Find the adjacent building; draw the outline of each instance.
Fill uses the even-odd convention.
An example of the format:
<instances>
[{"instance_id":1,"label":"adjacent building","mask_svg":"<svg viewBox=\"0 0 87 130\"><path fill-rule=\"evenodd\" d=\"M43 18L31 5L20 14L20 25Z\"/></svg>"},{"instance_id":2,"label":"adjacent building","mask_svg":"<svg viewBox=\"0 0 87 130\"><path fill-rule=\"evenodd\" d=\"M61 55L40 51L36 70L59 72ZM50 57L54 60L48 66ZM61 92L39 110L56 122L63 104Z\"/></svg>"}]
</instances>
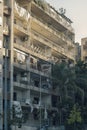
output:
<instances>
[{"instance_id":1,"label":"adjacent building","mask_svg":"<svg viewBox=\"0 0 87 130\"><path fill-rule=\"evenodd\" d=\"M87 62L87 38L82 38L81 41L81 60Z\"/></svg>"},{"instance_id":2,"label":"adjacent building","mask_svg":"<svg viewBox=\"0 0 87 130\"><path fill-rule=\"evenodd\" d=\"M75 36L74 31L71 25L72 21L63 14L61 14L46 2L42 0L0 0L0 116L1 114L0 121L0 130L8 130L9 119L7 122L8 113L6 108L10 109L13 105L18 107L18 109L22 112L21 116L25 117L21 130L36 130L43 127L43 128L48 127L49 130L53 130L53 128L58 129L58 124L56 118L55 118L58 113L57 102L61 101L60 100L60 96L57 89L57 91L53 89L54 87L52 83L52 77L51 73L53 64L63 61L71 62L75 62L75 46L74 42ZM17 130L19 129L17 126L13 125L12 128ZM86 56L87 59L87 53Z\"/></svg>"},{"instance_id":3,"label":"adjacent building","mask_svg":"<svg viewBox=\"0 0 87 130\"><path fill-rule=\"evenodd\" d=\"M75 48L76 52L75 50L76 58L75 57L76 61L77 63L81 58L81 46L77 41L75 44L76 50Z\"/></svg>"}]
</instances>

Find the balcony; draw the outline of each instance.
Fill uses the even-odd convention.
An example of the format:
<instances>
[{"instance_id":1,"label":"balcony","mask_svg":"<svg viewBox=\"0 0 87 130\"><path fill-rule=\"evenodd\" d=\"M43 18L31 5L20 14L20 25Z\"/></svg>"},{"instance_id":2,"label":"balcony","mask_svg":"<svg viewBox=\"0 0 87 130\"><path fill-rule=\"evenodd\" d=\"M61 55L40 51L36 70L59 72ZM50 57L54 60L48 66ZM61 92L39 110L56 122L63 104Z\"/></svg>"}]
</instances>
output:
<instances>
[{"instance_id":1,"label":"balcony","mask_svg":"<svg viewBox=\"0 0 87 130\"><path fill-rule=\"evenodd\" d=\"M31 33L32 38L46 45L51 48L53 53L57 52L58 53L61 55L63 55L70 58L70 59L74 59L74 54L70 52L70 54L68 50L67 50L63 47L57 44L56 44L50 40L45 37L34 31L32 31L32 35ZM50 59L48 60L51 60L51 56ZM57 55L58 55L58 54L57 53Z\"/></svg>"},{"instance_id":2,"label":"balcony","mask_svg":"<svg viewBox=\"0 0 87 130\"><path fill-rule=\"evenodd\" d=\"M23 27L19 25L14 23L14 33L19 36L24 36L29 35L28 32L28 30L23 28Z\"/></svg>"},{"instance_id":3,"label":"balcony","mask_svg":"<svg viewBox=\"0 0 87 130\"><path fill-rule=\"evenodd\" d=\"M30 56L30 71L45 77L50 77L51 75L51 64L49 64L49 63L42 60L38 58L36 58L32 56Z\"/></svg>"},{"instance_id":4,"label":"balcony","mask_svg":"<svg viewBox=\"0 0 87 130\"><path fill-rule=\"evenodd\" d=\"M34 2L32 2L31 11L32 9L33 14L34 14L39 17L43 19L44 21L48 22L52 21L50 22L54 24L53 25L58 27L62 30L68 30L72 33L74 33L74 31L70 23L66 20L54 9L46 3L45 4L45 8L41 8L43 7Z\"/></svg>"},{"instance_id":5,"label":"balcony","mask_svg":"<svg viewBox=\"0 0 87 130\"><path fill-rule=\"evenodd\" d=\"M74 33L74 29L72 27L69 22L68 22L57 12L55 12L50 6L49 12L47 12L48 14L58 22L63 26L69 30L70 31Z\"/></svg>"},{"instance_id":6,"label":"balcony","mask_svg":"<svg viewBox=\"0 0 87 130\"><path fill-rule=\"evenodd\" d=\"M13 64L15 68L14 67L15 71L16 71L16 70L20 72L24 71L26 71L24 72L29 71L28 68L26 61L26 55L24 55L21 53L16 53L16 51L14 51L14 63ZM19 69L18 70L18 68L19 68Z\"/></svg>"},{"instance_id":7,"label":"balcony","mask_svg":"<svg viewBox=\"0 0 87 130\"><path fill-rule=\"evenodd\" d=\"M30 17L30 15L28 11L24 8L20 6L19 5L19 4L15 2L14 6L14 10L16 17L23 21L28 22Z\"/></svg>"},{"instance_id":8,"label":"balcony","mask_svg":"<svg viewBox=\"0 0 87 130\"><path fill-rule=\"evenodd\" d=\"M50 90L44 89L42 87L40 91L40 88L33 86L30 84L25 84L20 82L14 81L13 84L15 89L26 90L30 89L30 90L34 92L34 91L40 93L41 90L41 93L48 94L50 93ZM51 91L51 93L52 93L52 92ZM55 93L55 95L56 95L56 94Z\"/></svg>"},{"instance_id":9,"label":"balcony","mask_svg":"<svg viewBox=\"0 0 87 130\"><path fill-rule=\"evenodd\" d=\"M33 1L31 0L18 0L18 2L22 5L29 4L29 2Z\"/></svg>"},{"instance_id":10,"label":"balcony","mask_svg":"<svg viewBox=\"0 0 87 130\"><path fill-rule=\"evenodd\" d=\"M19 71L23 71L24 70L24 71L29 71L46 77L49 77L50 76L50 73L47 70L45 71L45 69L41 69L39 70L39 68L38 65L35 65L34 63L30 63L27 61L27 57L28 55L24 53L23 53L20 51L18 53L17 51L14 51L14 66L15 68L19 68ZM14 50L16 50L15 48ZM36 64L38 63L36 62ZM29 66L31 66L29 67ZM28 62L28 63L27 62ZM29 63L29 64L28 63ZM36 66L37 66L37 67Z\"/></svg>"},{"instance_id":11,"label":"balcony","mask_svg":"<svg viewBox=\"0 0 87 130\"><path fill-rule=\"evenodd\" d=\"M32 17L31 25L33 25L31 27L33 28L31 29L39 33L40 33L46 37L46 38L51 39L51 41L55 42L56 44L60 43L60 45L64 44L68 44L72 46L73 42L70 38L69 40L69 37L65 35L65 34L60 32L51 26L48 25L42 21L39 21L41 20L34 17Z\"/></svg>"},{"instance_id":12,"label":"balcony","mask_svg":"<svg viewBox=\"0 0 87 130\"><path fill-rule=\"evenodd\" d=\"M28 89L28 85L17 82L13 82L13 85L15 89L23 90L27 90Z\"/></svg>"},{"instance_id":13,"label":"balcony","mask_svg":"<svg viewBox=\"0 0 87 130\"><path fill-rule=\"evenodd\" d=\"M45 72L42 72L38 70L31 67L30 70L30 72L38 74L42 76L49 77L50 75Z\"/></svg>"},{"instance_id":14,"label":"balcony","mask_svg":"<svg viewBox=\"0 0 87 130\"><path fill-rule=\"evenodd\" d=\"M31 49L30 46L25 47L16 43L14 43L14 48L18 49L22 51L30 54L40 58L46 61L50 60L45 56L41 54L34 52L35 51Z\"/></svg>"}]
</instances>

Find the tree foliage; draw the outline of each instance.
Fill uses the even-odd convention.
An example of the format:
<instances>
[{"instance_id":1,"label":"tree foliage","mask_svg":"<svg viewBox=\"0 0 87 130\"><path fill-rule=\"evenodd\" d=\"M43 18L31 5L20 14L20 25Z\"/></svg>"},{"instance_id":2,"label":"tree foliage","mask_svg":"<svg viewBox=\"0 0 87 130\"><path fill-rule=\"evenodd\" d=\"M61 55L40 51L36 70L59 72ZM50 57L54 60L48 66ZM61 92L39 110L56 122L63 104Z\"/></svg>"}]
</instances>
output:
<instances>
[{"instance_id":1,"label":"tree foliage","mask_svg":"<svg viewBox=\"0 0 87 130\"><path fill-rule=\"evenodd\" d=\"M77 121L80 122L78 121L83 121L84 123L86 122L86 118L87 114L86 114L85 110L87 110L87 102L86 104L87 98L87 93L86 95L87 91L87 63L86 63L82 61L78 61L74 66L71 65L65 62L64 62L57 64L53 65L53 85L54 89L58 89L58 93L60 94L61 101L62 102L58 103L58 109L60 110L61 114L60 114L62 117L63 119L63 115L65 118L65 122L69 117L69 122L67 123L71 122L74 122L75 117L78 117ZM78 111L77 106L74 104L79 104L81 111ZM66 116L62 114L64 113L63 110L66 111ZM83 109L84 107L84 111Z\"/></svg>"},{"instance_id":2,"label":"tree foliage","mask_svg":"<svg viewBox=\"0 0 87 130\"><path fill-rule=\"evenodd\" d=\"M74 105L70 113L68 120L68 124L81 123L82 122L81 113L80 109L77 104L74 104Z\"/></svg>"},{"instance_id":3,"label":"tree foliage","mask_svg":"<svg viewBox=\"0 0 87 130\"><path fill-rule=\"evenodd\" d=\"M14 125L14 126L18 126L18 128L21 128L22 126L23 120L22 116L21 118L16 116L18 114L22 114L17 112L16 112L13 106L12 109L8 109L8 117L7 115L8 124L9 126Z\"/></svg>"}]
</instances>

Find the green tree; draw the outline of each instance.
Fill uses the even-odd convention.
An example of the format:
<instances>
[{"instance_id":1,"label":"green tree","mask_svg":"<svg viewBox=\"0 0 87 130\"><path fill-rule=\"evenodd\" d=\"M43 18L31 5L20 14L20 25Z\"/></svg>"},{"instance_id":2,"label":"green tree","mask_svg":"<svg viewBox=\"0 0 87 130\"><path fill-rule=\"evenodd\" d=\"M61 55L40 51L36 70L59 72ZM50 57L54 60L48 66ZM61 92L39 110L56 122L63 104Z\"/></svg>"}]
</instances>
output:
<instances>
[{"instance_id":1,"label":"green tree","mask_svg":"<svg viewBox=\"0 0 87 130\"><path fill-rule=\"evenodd\" d=\"M60 124L62 123L62 119L67 120L64 118L67 118L68 114L70 110L70 109L74 103L75 102L74 100L76 88L75 81L75 72L74 67L70 67L69 64L65 63L67 62L64 62L57 64L53 66L53 82L54 90L55 88L57 92L57 89L59 94L60 92L60 103L58 103L58 108L60 112L59 111L60 117Z\"/></svg>"},{"instance_id":2,"label":"green tree","mask_svg":"<svg viewBox=\"0 0 87 130\"><path fill-rule=\"evenodd\" d=\"M78 61L75 67L76 81L75 81L77 86L79 86L79 88L80 88L85 92L87 92L87 63L85 63L82 61ZM83 105L84 103L84 98L86 97L83 97ZM85 93L84 94L84 96L86 96Z\"/></svg>"},{"instance_id":3,"label":"green tree","mask_svg":"<svg viewBox=\"0 0 87 130\"><path fill-rule=\"evenodd\" d=\"M65 120L64 123L67 123L65 122L67 117L68 117L70 110L71 112L72 106L76 103L78 103L78 101L76 97L76 95L79 95L81 99L81 103L83 102L84 96L84 92L83 88L82 88L78 85L76 81L77 81L77 77L76 72L77 67L76 65L72 66L65 62L64 62L57 64L53 65L53 85L55 90L56 88L56 92L58 89L58 94L60 94L60 103L58 103L58 108L60 112L59 111L60 115L60 125L62 121L63 118Z\"/></svg>"},{"instance_id":4,"label":"green tree","mask_svg":"<svg viewBox=\"0 0 87 130\"><path fill-rule=\"evenodd\" d=\"M9 130L10 128L10 126L13 125L15 126L15 130L16 130L16 126L18 126L18 128L21 128L22 126L23 121L23 117L21 117L21 118L16 115L21 115L23 113L19 112L16 112L13 106L12 109L8 109L8 116L7 117Z\"/></svg>"},{"instance_id":5,"label":"green tree","mask_svg":"<svg viewBox=\"0 0 87 130\"><path fill-rule=\"evenodd\" d=\"M81 107L82 116L83 120L83 123L86 124L87 122L87 111L86 113L87 109L87 102L86 104L87 100L87 63L82 61L78 61L75 67L76 78L76 82L75 80L77 86L80 86L78 87L84 91L84 92L82 100L80 100L81 98L78 94L77 98L78 102Z\"/></svg>"},{"instance_id":6,"label":"green tree","mask_svg":"<svg viewBox=\"0 0 87 130\"><path fill-rule=\"evenodd\" d=\"M74 104L74 105L70 113L69 117L67 121L68 121L68 124L73 126L74 130L78 130L78 123L79 125L82 121L81 113L80 109L77 104Z\"/></svg>"}]
</instances>

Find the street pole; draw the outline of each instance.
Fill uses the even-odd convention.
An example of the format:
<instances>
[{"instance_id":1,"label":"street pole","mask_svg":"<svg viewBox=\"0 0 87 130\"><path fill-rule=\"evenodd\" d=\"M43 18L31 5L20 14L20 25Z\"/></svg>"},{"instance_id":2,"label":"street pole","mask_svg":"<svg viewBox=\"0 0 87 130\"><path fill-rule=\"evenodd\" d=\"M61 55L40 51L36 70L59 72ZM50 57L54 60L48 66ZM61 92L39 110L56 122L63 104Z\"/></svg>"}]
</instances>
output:
<instances>
[{"instance_id":1,"label":"street pole","mask_svg":"<svg viewBox=\"0 0 87 130\"><path fill-rule=\"evenodd\" d=\"M41 123L42 125L41 116L41 74L40 77L40 130L41 130Z\"/></svg>"},{"instance_id":2,"label":"street pole","mask_svg":"<svg viewBox=\"0 0 87 130\"><path fill-rule=\"evenodd\" d=\"M5 45L5 79L4 92L4 130L7 130L7 42L6 44L7 40L7 36L6 38Z\"/></svg>"}]
</instances>

